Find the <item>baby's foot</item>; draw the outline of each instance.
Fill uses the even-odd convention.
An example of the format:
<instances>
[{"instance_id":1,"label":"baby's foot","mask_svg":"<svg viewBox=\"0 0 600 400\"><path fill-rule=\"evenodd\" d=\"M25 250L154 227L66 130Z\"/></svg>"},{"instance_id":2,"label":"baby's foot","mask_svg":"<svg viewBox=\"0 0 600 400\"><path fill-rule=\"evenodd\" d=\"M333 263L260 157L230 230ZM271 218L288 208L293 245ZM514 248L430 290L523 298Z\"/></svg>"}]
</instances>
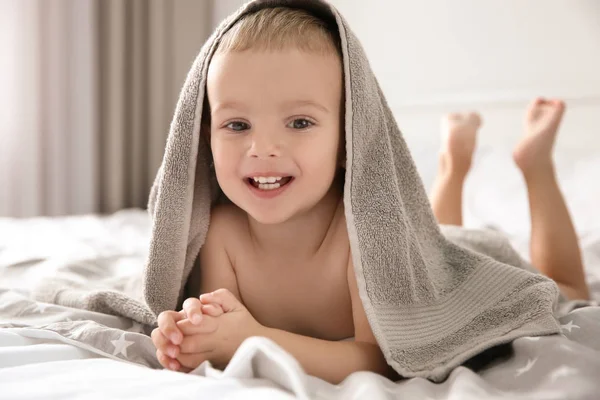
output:
<instances>
[{"instance_id":1,"label":"baby's foot","mask_svg":"<svg viewBox=\"0 0 600 400\"><path fill-rule=\"evenodd\" d=\"M454 113L448 114L443 117L441 122L442 144L441 155L445 159L447 166L451 168L455 172L467 173L470 167L476 143L477 131L481 125L482 121L480 115L474 112L467 112L465 113Z\"/></svg>"},{"instance_id":2,"label":"baby's foot","mask_svg":"<svg viewBox=\"0 0 600 400\"><path fill-rule=\"evenodd\" d=\"M527 110L525 120L525 135L517 145L513 152L513 158L518 167L525 173L529 171L533 168L546 168L552 166L552 151L555 141L556 136L565 108L564 103L558 99L548 100L540 98L536 98L530 105Z\"/></svg>"}]
</instances>

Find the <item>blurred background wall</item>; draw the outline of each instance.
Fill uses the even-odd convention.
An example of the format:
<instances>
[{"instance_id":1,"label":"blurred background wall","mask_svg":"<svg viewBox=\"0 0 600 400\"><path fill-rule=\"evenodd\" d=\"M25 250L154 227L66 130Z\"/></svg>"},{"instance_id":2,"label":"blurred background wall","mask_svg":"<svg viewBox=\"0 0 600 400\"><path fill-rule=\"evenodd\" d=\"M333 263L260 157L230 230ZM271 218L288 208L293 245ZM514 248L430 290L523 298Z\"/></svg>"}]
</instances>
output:
<instances>
[{"instance_id":1,"label":"blurred background wall","mask_svg":"<svg viewBox=\"0 0 600 400\"><path fill-rule=\"evenodd\" d=\"M333 0L361 41L390 106L410 147L427 188L431 187L436 168L436 153L440 140L439 127L441 115L448 112L474 109L482 114L484 121L478 140L479 158L491 153L505 156L497 167L506 169L507 179L520 178L510 159L512 149L523 132L522 122L526 105L536 96L560 97L568 104L555 151L560 161L568 162L600 155L600 0L506 0L400 1L372 0L368 2ZM597 183L600 187L600 169Z\"/></svg>"},{"instance_id":2,"label":"blurred background wall","mask_svg":"<svg viewBox=\"0 0 600 400\"><path fill-rule=\"evenodd\" d=\"M148 192L160 163L176 101L187 72L204 41L220 21L242 4L243 0L0 0L0 216L56 215L113 212L122 208L146 206ZM576 158L600 151L600 2L594 0L487 0L422 1L352 0L333 0L361 41L428 187L435 172L440 116L449 111L477 109L486 119L480 137L481 148L505 148L508 153L522 131L521 122L525 104L538 94L565 98L568 108L557 150Z\"/></svg>"}]
</instances>

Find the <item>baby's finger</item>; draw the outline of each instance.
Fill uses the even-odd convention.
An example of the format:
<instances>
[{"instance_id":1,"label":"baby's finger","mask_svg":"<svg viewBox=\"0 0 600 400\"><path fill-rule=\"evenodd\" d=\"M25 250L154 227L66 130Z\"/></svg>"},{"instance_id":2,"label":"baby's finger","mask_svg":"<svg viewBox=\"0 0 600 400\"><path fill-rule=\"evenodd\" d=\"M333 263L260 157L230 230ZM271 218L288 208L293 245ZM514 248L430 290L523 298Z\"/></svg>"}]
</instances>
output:
<instances>
[{"instance_id":1,"label":"baby's finger","mask_svg":"<svg viewBox=\"0 0 600 400\"><path fill-rule=\"evenodd\" d=\"M198 298L193 298L193 297L185 300L183 304L183 309L187 317L193 324L198 325L202 320L202 304Z\"/></svg>"},{"instance_id":2,"label":"baby's finger","mask_svg":"<svg viewBox=\"0 0 600 400\"><path fill-rule=\"evenodd\" d=\"M156 353L157 358L159 362L164 368L176 371L180 368L180 363L176 360L166 356L166 355L159 350L157 350Z\"/></svg>"},{"instance_id":3,"label":"baby's finger","mask_svg":"<svg viewBox=\"0 0 600 400\"><path fill-rule=\"evenodd\" d=\"M205 293L200 296L200 299L203 304L211 304L215 303L221 306L224 312L226 313L231 311L235 311L239 309L244 308L243 304L227 289L220 289L209 293Z\"/></svg>"},{"instance_id":4,"label":"baby's finger","mask_svg":"<svg viewBox=\"0 0 600 400\"><path fill-rule=\"evenodd\" d=\"M197 334L199 335L186 336L183 341L181 345L181 351L178 357L178 359L183 356L191 354L202 353L209 353L213 351L219 347L219 339L214 336L216 335L208 334Z\"/></svg>"},{"instance_id":5,"label":"baby's finger","mask_svg":"<svg viewBox=\"0 0 600 400\"><path fill-rule=\"evenodd\" d=\"M218 317L224 313L223 310L220 305L216 304L212 304L202 305L202 313L213 317Z\"/></svg>"},{"instance_id":6,"label":"baby's finger","mask_svg":"<svg viewBox=\"0 0 600 400\"><path fill-rule=\"evenodd\" d=\"M166 338L158 328L157 328L152 331L151 336L153 342L156 348L164 354L168 355L172 358L176 358L179 353L179 346L175 345L167 338Z\"/></svg>"},{"instance_id":7,"label":"baby's finger","mask_svg":"<svg viewBox=\"0 0 600 400\"><path fill-rule=\"evenodd\" d=\"M176 322L181 320L185 318L184 314L174 311L165 311L160 313L157 320L159 329L164 336L170 340L174 344L180 344L183 338L183 335L177 327Z\"/></svg>"},{"instance_id":8,"label":"baby's finger","mask_svg":"<svg viewBox=\"0 0 600 400\"><path fill-rule=\"evenodd\" d=\"M213 317L209 315L204 315L202 321L199 325L193 325L189 319L186 319L178 322L177 325L180 331L184 332L184 336L206 333L212 333L217 329L218 325L218 317Z\"/></svg>"}]
</instances>

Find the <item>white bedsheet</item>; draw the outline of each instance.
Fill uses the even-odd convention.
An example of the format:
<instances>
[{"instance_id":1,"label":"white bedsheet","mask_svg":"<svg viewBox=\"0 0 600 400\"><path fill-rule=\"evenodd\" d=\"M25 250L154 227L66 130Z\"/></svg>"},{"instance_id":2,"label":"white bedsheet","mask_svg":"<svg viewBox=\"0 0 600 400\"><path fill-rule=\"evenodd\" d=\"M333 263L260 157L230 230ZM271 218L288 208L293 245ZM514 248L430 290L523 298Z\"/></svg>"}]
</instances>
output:
<instances>
[{"instance_id":1,"label":"white bedsheet","mask_svg":"<svg viewBox=\"0 0 600 400\"><path fill-rule=\"evenodd\" d=\"M248 368L247 377L229 378L219 371L206 366L200 371L207 377L164 370L153 370L134 364L112 360L74 346L51 340L45 332L38 330L0 330L0 399L79 399L83 398L112 399L204 399L231 398L264 399L274 398L283 399L293 398L287 390L283 389L272 380L252 377L250 362L238 361L238 369ZM245 346L255 347L251 342Z\"/></svg>"},{"instance_id":2,"label":"white bedsheet","mask_svg":"<svg viewBox=\"0 0 600 400\"><path fill-rule=\"evenodd\" d=\"M153 370L136 365L97 357L68 345L52 344L41 345L33 342L25 344L18 338L12 355L21 359L17 366L0 366L0 399L22 400L39 399L158 399L341 399L345 400L364 399L374 400L393 399L515 399L593 399L599 388L589 387L589 379L578 379L571 368L566 366L554 370L541 385L531 392L519 393L499 389L466 367L457 367L443 384L435 384L420 378L394 383L373 373L361 372L353 374L340 385L335 386L305 374L291 356L265 338L252 338L244 343L226 370L222 372L204 364L191 375L164 370ZM530 359L510 372L509 379L519 379L536 362ZM6 332L0 332L0 342L6 346ZM560 380L570 382L570 386L557 386ZM520 346L533 339L518 339ZM590 373L600 373L600 368ZM35 355L28 360L27 355ZM13 336L9 341L16 342Z\"/></svg>"}]
</instances>

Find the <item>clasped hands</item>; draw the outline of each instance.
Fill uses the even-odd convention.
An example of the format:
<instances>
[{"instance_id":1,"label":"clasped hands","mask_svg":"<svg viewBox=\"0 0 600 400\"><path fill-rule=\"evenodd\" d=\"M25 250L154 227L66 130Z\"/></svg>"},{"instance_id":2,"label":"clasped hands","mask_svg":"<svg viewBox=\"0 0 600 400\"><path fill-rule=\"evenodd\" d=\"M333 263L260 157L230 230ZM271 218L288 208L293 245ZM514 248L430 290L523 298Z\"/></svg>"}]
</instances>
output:
<instances>
[{"instance_id":1,"label":"clasped hands","mask_svg":"<svg viewBox=\"0 0 600 400\"><path fill-rule=\"evenodd\" d=\"M260 336L263 326L257 322L244 305L228 289L220 289L210 293L203 294L198 298L189 298L184 301L182 311L165 311L160 313L158 317L158 327L152 331L151 337L154 344L157 349L156 354L159 361L163 367L176 371L189 372L197 367L203 362L208 360L216 367L222 369L228 364L236 350L246 338L253 336Z\"/></svg>"}]
</instances>

